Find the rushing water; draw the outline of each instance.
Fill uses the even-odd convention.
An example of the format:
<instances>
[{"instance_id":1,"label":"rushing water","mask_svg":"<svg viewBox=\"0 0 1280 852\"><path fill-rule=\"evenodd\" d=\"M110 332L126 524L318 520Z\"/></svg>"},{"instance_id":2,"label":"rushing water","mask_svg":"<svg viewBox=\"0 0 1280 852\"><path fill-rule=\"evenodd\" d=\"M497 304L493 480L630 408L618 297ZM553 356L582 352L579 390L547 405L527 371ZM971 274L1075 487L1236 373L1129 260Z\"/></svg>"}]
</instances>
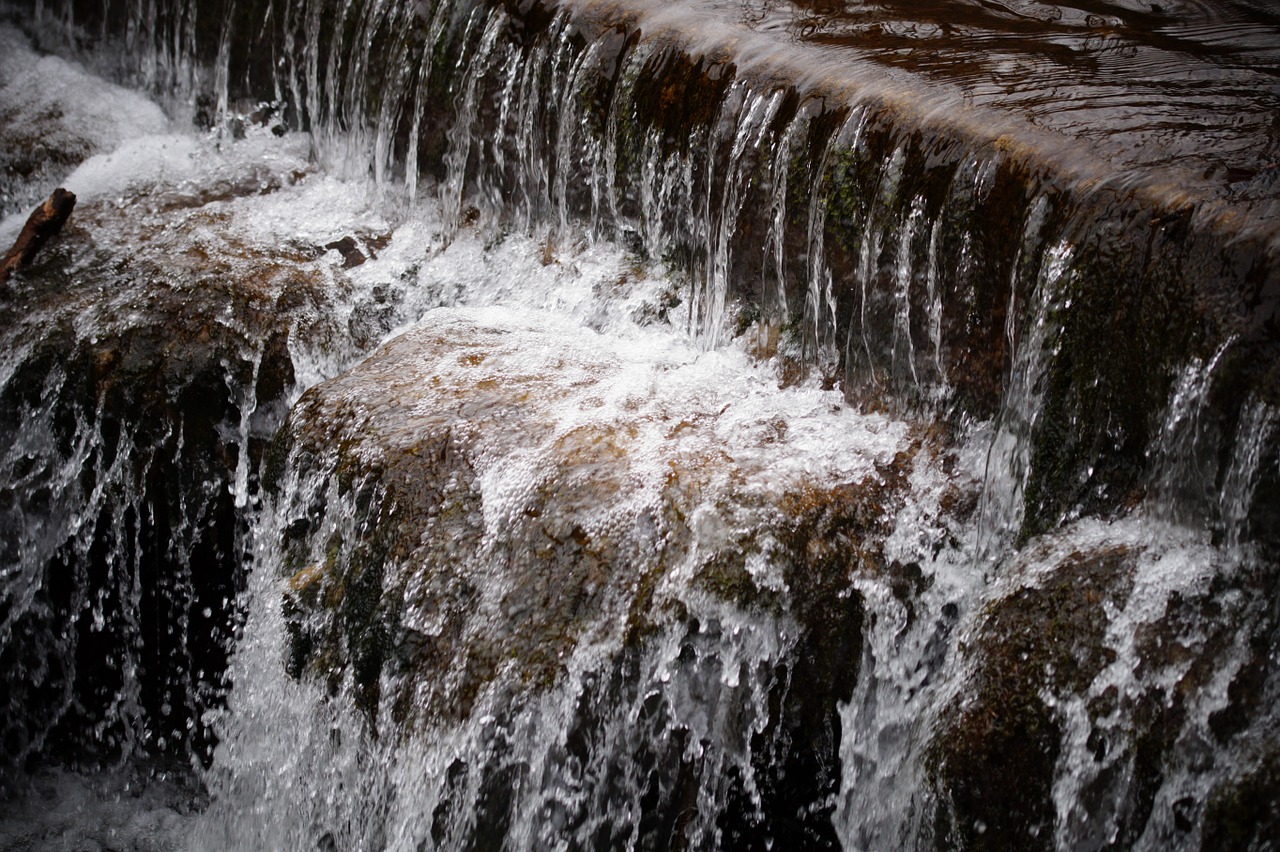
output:
<instances>
[{"instance_id":1,"label":"rushing water","mask_svg":"<svg viewBox=\"0 0 1280 852\"><path fill-rule=\"evenodd\" d=\"M5 211L25 209L56 179L80 196L72 224L2 299L0 514L3 598L5 848L519 849L608 848L1272 848L1279 627L1275 576L1280 473L1275 308L1269 13L1250 5L969 7L911 16L848 4L527 5L297 2L210 8L195 3L22 9L22 21L46 44L80 48L90 67L33 53L28 36L0 28L5 119L65 155L6 172ZM1132 113L1127 126L1107 103L1145 103L1189 73L1206 100ZM36 144L9 128L14 152Z\"/></svg>"}]
</instances>

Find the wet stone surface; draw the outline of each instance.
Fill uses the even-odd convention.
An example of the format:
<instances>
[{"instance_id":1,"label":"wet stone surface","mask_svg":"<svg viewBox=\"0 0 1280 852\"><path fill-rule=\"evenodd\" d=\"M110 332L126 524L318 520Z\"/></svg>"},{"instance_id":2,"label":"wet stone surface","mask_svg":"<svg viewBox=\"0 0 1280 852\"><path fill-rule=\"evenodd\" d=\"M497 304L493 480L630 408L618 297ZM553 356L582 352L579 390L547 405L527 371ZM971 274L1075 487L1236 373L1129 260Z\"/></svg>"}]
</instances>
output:
<instances>
[{"instance_id":1,"label":"wet stone surface","mask_svg":"<svg viewBox=\"0 0 1280 852\"><path fill-rule=\"evenodd\" d=\"M1278 632L1273 610L1263 603L1275 578L1275 565L1249 557L1241 561L1151 540L1128 541L1115 530L1081 548L1045 541L1029 546L1051 548L1035 573L986 605L962 651L972 676L944 713L926 758L939 799L935 840L939 849L1051 849L1077 843L1106 848L1211 846L1220 841L1241 849L1258 833L1244 824L1258 817L1268 792L1269 757L1258 750L1257 737L1269 728L1274 711L1266 706L1268 654ZM1254 769L1240 774L1237 761Z\"/></svg>"},{"instance_id":2,"label":"wet stone surface","mask_svg":"<svg viewBox=\"0 0 1280 852\"><path fill-rule=\"evenodd\" d=\"M235 19L268 21L285 59L233 38L230 76L264 92L305 65L324 68L316 150L342 160L339 127L376 126L377 141L418 163L359 163L380 182L440 177L444 241L477 224L495 241L553 221L541 265L552 266L574 222L672 270L671 300L647 308L652 324L680 313L706 349L695 358L596 315L585 327L535 310L440 310L357 368L305 394L274 441L307 350L356 352L396 326L402 289L385 281L349 312L337 290L385 245L382 231L355 228L310 239L246 239L226 204L286 192L305 176L286 167L112 194L78 210L65 244L0 297L3 461L0 549L7 565L2 662L13 687L2 717L7 768L48 755L98 759L144 744L205 746L194 718L216 700L239 574L249 565L241 533L263 458L269 487L261 629L242 652L241 712L228 714L223 827L292 836L278 848L384 846L397 828L442 848L579 844L588 847L836 846L862 834L944 848L1250 848L1270 843L1276 794L1277 312L1275 15L1253 2L1034 4L563 3L342 4L335 31L369 36L326 43L308 24L334 7L235 3ZM915 474L930 464L930 438L854 405L931 419L933 438L983 444L947 524L920 508ZM739 357L733 326L759 334L770 394L827 393L801 414L751 402L741 372L690 378L690 367ZM7 88L69 156L40 173L41 138L17 135L0 192L24 192L94 148L50 132L57 111ZM418 282L443 304L477 283ZM528 278L497 285L516 305Z\"/></svg>"},{"instance_id":3,"label":"wet stone surface","mask_svg":"<svg viewBox=\"0 0 1280 852\"><path fill-rule=\"evenodd\" d=\"M727 16L736 12L744 26L797 44L821 46L831 54L924 77L932 84L955 89L957 102L1024 116L1033 127L1079 140L1119 168L1174 168L1214 195L1244 202L1274 201L1280 186L1280 128L1275 119L1280 97L1272 71L1280 62L1280 17L1270 5L1249 0L1173 0L1169 2L1013 3L951 2L928 7L909 2L831 2L808 0L749 2L712 0L707 4Z\"/></svg>"},{"instance_id":4,"label":"wet stone surface","mask_svg":"<svg viewBox=\"0 0 1280 852\"><path fill-rule=\"evenodd\" d=\"M632 693L656 646L674 639L688 646L649 713L671 700L681 712L719 700L706 677L771 696L763 709L745 701L736 712L756 721L705 748L742 749L750 757L736 768L739 792L719 801L721 831L748 847L791 826L817 847L835 847L826 800L839 786L837 701L848 701L861 653L862 606L850 576L888 572L882 546L917 448L898 423L846 414L847 429L867 431L865 459L849 459L845 480L770 464L787 443L785 420L709 399L690 403L651 396L631 348L547 316L459 309L435 311L350 371L307 392L291 413L267 470L281 502L282 581L290 673L352 696L384 738L460 724L499 693L507 713L567 678L584 648L600 649L568 741L613 735L596 727L642 697ZM656 776L641 832L658 845L684 837L680 785L713 783L677 758L675 754L605 753L592 760L677 762ZM717 645L755 618L774 623L784 639L775 654L737 673ZM657 716L650 722L677 739L691 732ZM655 373L680 383L678 361Z\"/></svg>"},{"instance_id":5,"label":"wet stone surface","mask_svg":"<svg viewBox=\"0 0 1280 852\"><path fill-rule=\"evenodd\" d=\"M243 585L247 510L255 498L257 462L295 395L295 358L320 348L351 349L346 331L332 317L341 274L317 258L323 251L309 246L262 246L230 228L234 200L269 193L303 176L249 173L199 186L146 186L124 196L80 204L59 238L1 292L0 471L0 559L7 568L2 597L3 666L10 688L0 709L6 774L48 757L93 763L141 748L203 755L210 744L199 714L221 700L226 654L236 621L234 598Z\"/></svg>"}]
</instances>

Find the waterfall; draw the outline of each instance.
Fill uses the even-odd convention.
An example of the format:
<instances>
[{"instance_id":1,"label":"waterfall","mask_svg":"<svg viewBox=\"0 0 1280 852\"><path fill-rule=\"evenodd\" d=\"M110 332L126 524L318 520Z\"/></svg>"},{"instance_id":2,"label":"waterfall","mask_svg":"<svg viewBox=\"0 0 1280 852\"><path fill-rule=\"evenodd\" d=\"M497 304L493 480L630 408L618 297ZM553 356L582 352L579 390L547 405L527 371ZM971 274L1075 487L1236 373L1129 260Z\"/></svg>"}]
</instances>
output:
<instances>
[{"instance_id":1,"label":"waterfall","mask_svg":"<svg viewBox=\"0 0 1280 852\"><path fill-rule=\"evenodd\" d=\"M1269 848L1275 827L1280 449L1273 168L1190 153L1187 166L1152 154L1164 143L1103 115L1055 116L1018 75L1055 51L989 66L930 16L869 34L848 4L824 13L799 5L353 0L94 3L0 5L0 106L68 152L0 183L6 214L28 208L52 179L81 197L71 225L31 269L0 290L0 656L5 672L2 848L35 848L57 836L151 848L425 849L1120 848ZM1115 52L1132 48L1136 111L1171 63L1213 54L1233 94L1257 82L1251 62L1200 44L1195 14L1262 44L1277 27L1246 3L1174 11L1163 41L1140 35L1163 11L1038 22L1041 46L1110 27L1112 42L1087 42L1097 75L1069 85L1106 89ZM1241 100L1237 156L1268 156L1261 89ZM907 33L982 67L908 61L886 45ZM39 805L41 795L101 814L101 830ZM146 790L133 817L108 805L120 790ZM1220 131L1212 106L1196 103L1206 134ZM0 223L6 245L22 223L16 214ZM972 9L965 28L996 26Z\"/></svg>"}]
</instances>

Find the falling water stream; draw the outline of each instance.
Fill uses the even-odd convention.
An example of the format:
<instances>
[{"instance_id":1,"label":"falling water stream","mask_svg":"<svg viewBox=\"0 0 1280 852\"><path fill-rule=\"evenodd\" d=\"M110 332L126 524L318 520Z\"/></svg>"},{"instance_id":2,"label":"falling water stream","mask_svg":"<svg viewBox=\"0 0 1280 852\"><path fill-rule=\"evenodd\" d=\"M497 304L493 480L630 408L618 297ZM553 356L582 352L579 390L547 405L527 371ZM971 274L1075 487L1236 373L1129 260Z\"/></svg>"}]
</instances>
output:
<instances>
[{"instance_id":1,"label":"falling water stream","mask_svg":"<svg viewBox=\"0 0 1280 852\"><path fill-rule=\"evenodd\" d=\"M818 3L176 2L0 6L0 119L5 123L0 246L12 243L30 206L61 184L79 196L73 219L30 268L0 289L0 620L1 849L1275 849L1280 833L1280 416L1276 17L1258 3L941 4L937 12ZM1187 76L1197 94L1179 106L1166 100Z\"/></svg>"}]
</instances>

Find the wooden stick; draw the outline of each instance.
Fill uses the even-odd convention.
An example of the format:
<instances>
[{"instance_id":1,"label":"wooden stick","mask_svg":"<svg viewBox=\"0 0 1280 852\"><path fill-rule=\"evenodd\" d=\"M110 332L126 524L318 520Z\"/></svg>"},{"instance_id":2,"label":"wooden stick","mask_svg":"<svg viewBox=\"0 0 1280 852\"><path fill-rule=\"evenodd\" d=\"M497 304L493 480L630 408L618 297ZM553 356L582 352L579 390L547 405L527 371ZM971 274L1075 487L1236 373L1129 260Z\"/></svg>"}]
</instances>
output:
<instances>
[{"instance_id":1,"label":"wooden stick","mask_svg":"<svg viewBox=\"0 0 1280 852\"><path fill-rule=\"evenodd\" d=\"M49 198L32 212L14 244L0 264L0 285L5 284L12 274L28 266L36 254L48 239L59 232L69 217L76 203L76 195L62 188L57 188Z\"/></svg>"}]
</instances>

